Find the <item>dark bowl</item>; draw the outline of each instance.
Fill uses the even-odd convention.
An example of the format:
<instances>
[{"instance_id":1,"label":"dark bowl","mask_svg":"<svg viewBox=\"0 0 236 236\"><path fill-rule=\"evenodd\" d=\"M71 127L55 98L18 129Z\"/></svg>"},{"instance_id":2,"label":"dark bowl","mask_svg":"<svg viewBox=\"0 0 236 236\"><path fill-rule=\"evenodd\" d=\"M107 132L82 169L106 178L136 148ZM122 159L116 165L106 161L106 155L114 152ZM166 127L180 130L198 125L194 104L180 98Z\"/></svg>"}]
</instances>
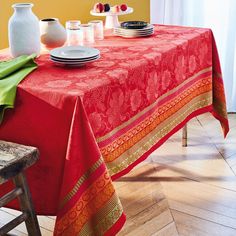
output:
<instances>
[{"instance_id":1,"label":"dark bowl","mask_svg":"<svg viewBox=\"0 0 236 236\"><path fill-rule=\"evenodd\" d=\"M122 22L121 25L122 28L131 29L141 29L147 27L148 23L143 21L125 21L127 22Z\"/></svg>"}]
</instances>

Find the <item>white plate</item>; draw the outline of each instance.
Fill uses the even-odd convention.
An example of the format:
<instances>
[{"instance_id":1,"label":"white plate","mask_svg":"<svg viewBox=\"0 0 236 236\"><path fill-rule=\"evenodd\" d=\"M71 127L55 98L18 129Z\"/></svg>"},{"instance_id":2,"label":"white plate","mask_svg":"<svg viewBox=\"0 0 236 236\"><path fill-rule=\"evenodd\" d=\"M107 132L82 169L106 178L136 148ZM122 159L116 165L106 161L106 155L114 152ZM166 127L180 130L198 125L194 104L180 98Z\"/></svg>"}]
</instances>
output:
<instances>
[{"instance_id":1,"label":"white plate","mask_svg":"<svg viewBox=\"0 0 236 236\"><path fill-rule=\"evenodd\" d=\"M100 55L97 55L97 56L89 58L83 59L64 59L51 56L50 58L53 60L57 61L66 62L83 62L90 61L95 59L100 58Z\"/></svg>"},{"instance_id":2,"label":"white plate","mask_svg":"<svg viewBox=\"0 0 236 236\"><path fill-rule=\"evenodd\" d=\"M73 62L75 61L64 61L56 60L51 58L50 57L51 61L61 64L69 65L73 65L86 64L97 60L101 57L97 57L97 58L87 61Z\"/></svg>"},{"instance_id":3,"label":"white plate","mask_svg":"<svg viewBox=\"0 0 236 236\"><path fill-rule=\"evenodd\" d=\"M136 34L140 33L144 33L152 31L154 31L154 29L150 29L143 31L129 31L117 29L115 29L113 30L117 32L128 33L132 33L132 34L136 33Z\"/></svg>"},{"instance_id":4,"label":"white plate","mask_svg":"<svg viewBox=\"0 0 236 236\"><path fill-rule=\"evenodd\" d=\"M144 36L153 35L154 34L152 31L151 33L145 34L132 35L126 34L120 34L116 33L113 35L117 36L121 36L134 37L140 37Z\"/></svg>"},{"instance_id":5,"label":"white plate","mask_svg":"<svg viewBox=\"0 0 236 236\"><path fill-rule=\"evenodd\" d=\"M144 28L140 29L130 29L119 27L113 29L115 30L119 30L131 32L140 32L152 29L154 29L154 26L150 24L148 24L148 26Z\"/></svg>"},{"instance_id":6,"label":"white plate","mask_svg":"<svg viewBox=\"0 0 236 236\"><path fill-rule=\"evenodd\" d=\"M139 34L135 35L123 34L115 34L113 35L118 36L131 37L142 37L146 36L153 35L153 33L148 33L150 34Z\"/></svg>"},{"instance_id":7,"label":"white plate","mask_svg":"<svg viewBox=\"0 0 236 236\"><path fill-rule=\"evenodd\" d=\"M130 35L140 35L154 33L154 30L149 30L151 31L143 32L138 32L140 33L134 32L126 32L114 31L115 34L119 34Z\"/></svg>"},{"instance_id":8,"label":"white plate","mask_svg":"<svg viewBox=\"0 0 236 236\"><path fill-rule=\"evenodd\" d=\"M49 52L52 57L55 57L63 59L84 59L94 57L100 54L100 51L97 49L88 47L78 46L68 46L64 47L56 48Z\"/></svg>"},{"instance_id":9,"label":"white plate","mask_svg":"<svg viewBox=\"0 0 236 236\"><path fill-rule=\"evenodd\" d=\"M93 10L90 11L90 14L96 16L107 16L118 15L122 15L129 14L133 12L133 8L129 7L128 7L126 11L114 12L110 12L112 11L106 12L98 13Z\"/></svg>"},{"instance_id":10,"label":"white plate","mask_svg":"<svg viewBox=\"0 0 236 236\"><path fill-rule=\"evenodd\" d=\"M155 30L151 30L144 32L123 32L118 30L114 30L114 33L121 34L132 35L136 35L147 34L155 32L153 31Z\"/></svg>"},{"instance_id":11,"label":"white plate","mask_svg":"<svg viewBox=\"0 0 236 236\"><path fill-rule=\"evenodd\" d=\"M126 38L132 38L145 37L150 36L154 34L154 32L146 34L133 35L121 34L114 33L115 36L118 36Z\"/></svg>"},{"instance_id":12,"label":"white plate","mask_svg":"<svg viewBox=\"0 0 236 236\"><path fill-rule=\"evenodd\" d=\"M120 35L123 36L121 35L126 36L132 36L130 37L135 36L133 37L138 36L142 36L151 35L155 33L153 32L149 32L151 33L141 34L132 34L134 35L129 34L115 33L113 34L116 35Z\"/></svg>"}]
</instances>

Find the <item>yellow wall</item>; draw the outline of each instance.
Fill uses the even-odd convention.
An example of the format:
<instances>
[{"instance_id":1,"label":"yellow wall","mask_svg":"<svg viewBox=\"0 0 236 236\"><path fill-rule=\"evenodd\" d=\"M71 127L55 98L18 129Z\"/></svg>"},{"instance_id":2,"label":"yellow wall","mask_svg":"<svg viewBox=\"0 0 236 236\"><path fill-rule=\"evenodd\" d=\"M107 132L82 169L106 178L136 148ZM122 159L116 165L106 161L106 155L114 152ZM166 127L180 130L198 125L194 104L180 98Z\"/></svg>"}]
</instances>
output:
<instances>
[{"instance_id":1,"label":"yellow wall","mask_svg":"<svg viewBox=\"0 0 236 236\"><path fill-rule=\"evenodd\" d=\"M39 18L39 19L51 17L58 17L63 25L66 20L77 19L81 20L83 24L92 19L106 19L103 17L95 17L90 15L89 12L95 3L100 1L98 0L30 0L29 2L34 3L33 11ZM129 6L134 8L134 13L126 16L119 17L120 20L141 20L150 21L150 0L108 0L100 2L105 3L107 2L111 5L120 4L125 2ZM0 49L8 47L8 35L7 31L9 18L12 14L13 10L11 7L12 4L18 2L27 2L23 0L0 0Z\"/></svg>"}]
</instances>

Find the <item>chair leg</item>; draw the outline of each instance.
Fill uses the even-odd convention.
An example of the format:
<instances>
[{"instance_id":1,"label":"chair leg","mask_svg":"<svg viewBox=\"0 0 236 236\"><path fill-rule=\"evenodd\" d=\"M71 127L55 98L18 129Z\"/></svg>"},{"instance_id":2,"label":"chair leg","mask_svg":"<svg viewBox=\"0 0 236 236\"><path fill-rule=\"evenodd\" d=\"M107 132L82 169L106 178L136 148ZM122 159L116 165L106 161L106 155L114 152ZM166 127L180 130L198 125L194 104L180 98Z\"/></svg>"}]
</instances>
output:
<instances>
[{"instance_id":1,"label":"chair leg","mask_svg":"<svg viewBox=\"0 0 236 236\"><path fill-rule=\"evenodd\" d=\"M14 176L13 181L16 186L17 187L22 188L23 192L24 193L19 196L18 197L22 211L22 212L26 212L28 215L28 216L25 222L26 226L29 236L41 236L41 234L38 222L37 217L35 213L32 201L31 196L26 179L24 174L22 172L15 177Z\"/></svg>"},{"instance_id":2,"label":"chair leg","mask_svg":"<svg viewBox=\"0 0 236 236\"><path fill-rule=\"evenodd\" d=\"M187 147L187 124L183 127L182 132L182 145L183 147Z\"/></svg>"}]
</instances>

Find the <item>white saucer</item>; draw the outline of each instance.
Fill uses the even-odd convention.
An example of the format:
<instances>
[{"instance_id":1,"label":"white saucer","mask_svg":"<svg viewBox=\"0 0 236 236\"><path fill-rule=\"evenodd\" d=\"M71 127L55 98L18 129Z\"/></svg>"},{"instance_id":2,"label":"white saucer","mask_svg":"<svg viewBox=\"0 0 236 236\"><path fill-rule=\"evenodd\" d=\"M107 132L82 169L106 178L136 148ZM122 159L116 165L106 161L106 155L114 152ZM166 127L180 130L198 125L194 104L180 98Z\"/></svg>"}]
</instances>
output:
<instances>
[{"instance_id":1,"label":"white saucer","mask_svg":"<svg viewBox=\"0 0 236 236\"><path fill-rule=\"evenodd\" d=\"M151 24L148 24L147 27L139 29L131 29L120 27L114 28L114 30L118 30L130 32L143 32L149 30L153 30L154 28L155 27Z\"/></svg>"},{"instance_id":2,"label":"white saucer","mask_svg":"<svg viewBox=\"0 0 236 236\"><path fill-rule=\"evenodd\" d=\"M142 32L129 31L125 31L117 30L115 28L114 33L125 34L133 35L146 34L154 32L154 30L152 29Z\"/></svg>"},{"instance_id":3,"label":"white saucer","mask_svg":"<svg viewBox=\"0 0 236 236\"><path fill-rule=\"evenodd\" d=\"M68 46L64 47L56 48L51 51L50 50L50 55L55 58L68 59L83 59L95 57L95 56L100 55L100 51L98 49L86 47L80 46Z\"/></svg>"},{"instance_id":4,"label":"white saucer","mask_svg":"<svg viewBox=\"0 0 236 236\"><path fill-rule=\"evenodd\" d=\"M50 58L51 60L52 61L59 64L68 65L83 65L88 63L93 62L99 59L101 57L99 56L95 58L90 60L84 61L69 61L57 60Z\"/></svg>"},{"instance_id":5,"label":"white saucer","mask_svg":"<svg viewBox=\"0 0 236 236\"><path fill-rule=\"evenodd\" d=\"M65 62L83 62L90 61L95 59L100 58L100 55L98 55L93 57L82 59L64 59L51 56L50 57L51 60Z\"/></svg>"},{"instance_id":6,"label":"white saucer","mask_svg":"<svg viewBox=\"0 0 236 236\"><path fill-rule=\"evenodd\" d=\"M147 33L143 34L132 34L134 35L130 34L118 33L114 32L114 35L117 36L123 37L126 38L132 38L145 37L150 36L154 34L154 32Z\"/></svg>"}]
</instances>

